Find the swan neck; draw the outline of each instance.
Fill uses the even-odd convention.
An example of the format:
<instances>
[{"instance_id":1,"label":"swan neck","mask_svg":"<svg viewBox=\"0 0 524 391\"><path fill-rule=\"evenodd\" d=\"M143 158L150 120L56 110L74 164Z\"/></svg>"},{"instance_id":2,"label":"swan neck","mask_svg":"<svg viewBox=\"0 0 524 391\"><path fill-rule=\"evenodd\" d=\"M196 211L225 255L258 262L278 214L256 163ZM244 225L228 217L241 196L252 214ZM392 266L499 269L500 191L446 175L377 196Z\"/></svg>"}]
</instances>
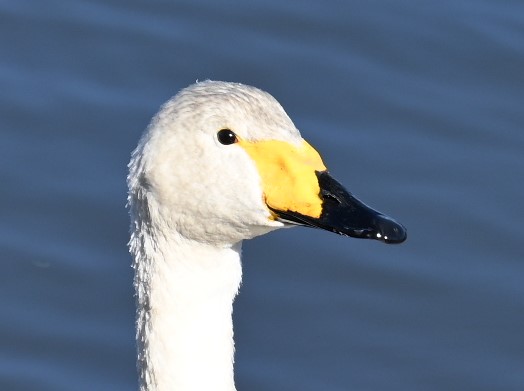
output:
<instances>
[{"instance_id":1,"label":"swan neck","mask_svg":"<svg viewBox=\"0 0 524 391\"><path fill-rule=\"evenodd\" d=\"M142 234L132 234L130 248L134 254L135 284L137 303L137 330L138 364L141 391L195 391L200 390L235 391L233 366L234 352L232 306L241 281L240 242L232 246L219 248L201 243L190 241L179 236L168 238L162 235Z\"/></svg>"}]
</instances>

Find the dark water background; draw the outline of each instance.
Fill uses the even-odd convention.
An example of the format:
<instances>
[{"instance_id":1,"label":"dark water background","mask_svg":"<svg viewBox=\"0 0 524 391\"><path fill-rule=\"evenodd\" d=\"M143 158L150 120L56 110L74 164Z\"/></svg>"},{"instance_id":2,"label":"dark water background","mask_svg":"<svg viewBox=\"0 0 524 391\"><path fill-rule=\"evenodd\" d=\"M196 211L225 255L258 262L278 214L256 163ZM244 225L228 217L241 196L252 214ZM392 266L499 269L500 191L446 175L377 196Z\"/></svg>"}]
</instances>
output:
<instances>
[{"instance_id":1,"label":"dark water background","mask_svg":"<svg viewBox=\"0 0 524 391\"><path fill-rule=\"evenodd\" d=\"M520 1L221 1L0 1L0 391L136 390L132 272L126 247L128 224L125 200L126 164L141 132L161 103L189 83L208 78L243 82L263 88L279 99L306 138L321 151L331 172L361 199L403 222L409 229L409 241L399 247L349 239L309 229L284 230L244 244L244 284L235 306L238 390L331 391L524 390L524 252L523 248L524 194L524 2Z\"/></svg>"}]
</instances>

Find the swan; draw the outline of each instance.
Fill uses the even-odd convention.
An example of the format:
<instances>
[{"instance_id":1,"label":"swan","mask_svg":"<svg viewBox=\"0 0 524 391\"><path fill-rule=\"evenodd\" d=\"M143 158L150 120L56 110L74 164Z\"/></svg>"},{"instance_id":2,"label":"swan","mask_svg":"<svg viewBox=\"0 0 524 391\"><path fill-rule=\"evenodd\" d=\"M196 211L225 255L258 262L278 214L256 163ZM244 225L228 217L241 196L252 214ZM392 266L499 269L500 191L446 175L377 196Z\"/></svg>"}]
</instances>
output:
<instances>
[{"instance_id":1,"label":"swan","mask_svg":"<svg viewBox=\"0 0 524 391\"><path fill-rule=\"evenodd\" d=\"M131 156L128 179L128 203L131 221L129 248L133 261L137 308L136 326L140 391L235 391L232 305L241 281L241 241L281 228L297 225L314 227L353 237L375 239L387 243L400 243L406 239L406 230L402 225L360 202L330 175L317 151L304 140L280 104L269 94L257 88L237 83L204 81L185 88L163 105L142 136Z\"/></svg>"}]
</instances>

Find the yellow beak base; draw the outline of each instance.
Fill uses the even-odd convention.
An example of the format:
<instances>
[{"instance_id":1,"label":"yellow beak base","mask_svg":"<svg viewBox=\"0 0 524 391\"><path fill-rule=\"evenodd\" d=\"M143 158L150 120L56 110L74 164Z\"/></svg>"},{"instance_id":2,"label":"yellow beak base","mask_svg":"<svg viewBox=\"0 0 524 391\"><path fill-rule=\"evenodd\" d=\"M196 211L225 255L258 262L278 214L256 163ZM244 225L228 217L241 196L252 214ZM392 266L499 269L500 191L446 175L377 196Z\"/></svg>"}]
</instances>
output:
<instances>
[{"instance_id":1,"label":"yellow beak base","mask_svg":"<svg viewBox=\"0 0 524 391\"><path fill-rule=\"evenodd\" d=\"M320 217L322 210L322 200L320 196L320 189L315 171L324 171L326 168L318 152L305 141L298 146L282 141L275 140L252 142L240 140L239 144L255 162L262 181L262 185L266 203L271 210L291 211L312 217Z\"/></svg>"}]
</instances>

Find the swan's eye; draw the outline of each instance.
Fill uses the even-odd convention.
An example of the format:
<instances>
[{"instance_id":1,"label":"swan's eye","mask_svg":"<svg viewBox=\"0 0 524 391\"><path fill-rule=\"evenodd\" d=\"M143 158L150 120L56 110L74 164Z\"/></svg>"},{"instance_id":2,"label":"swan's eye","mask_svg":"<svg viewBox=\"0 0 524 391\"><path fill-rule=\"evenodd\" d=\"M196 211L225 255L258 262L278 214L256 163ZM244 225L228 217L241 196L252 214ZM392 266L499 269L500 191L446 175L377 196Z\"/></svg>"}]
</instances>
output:
<instances>
[{"instance_id":1,"label":"swan's eye","mask_svg":"<svg viewBox=\"0 0 524 391\"><path fill-rule=\"evenodd\" d=\"M234 132L229 129L223 129L219 131L218 130L217 137L218 139L221 144L225 145L229 145L237 142L238 141L237 137Z\"/></svg>"}]
</instances>

